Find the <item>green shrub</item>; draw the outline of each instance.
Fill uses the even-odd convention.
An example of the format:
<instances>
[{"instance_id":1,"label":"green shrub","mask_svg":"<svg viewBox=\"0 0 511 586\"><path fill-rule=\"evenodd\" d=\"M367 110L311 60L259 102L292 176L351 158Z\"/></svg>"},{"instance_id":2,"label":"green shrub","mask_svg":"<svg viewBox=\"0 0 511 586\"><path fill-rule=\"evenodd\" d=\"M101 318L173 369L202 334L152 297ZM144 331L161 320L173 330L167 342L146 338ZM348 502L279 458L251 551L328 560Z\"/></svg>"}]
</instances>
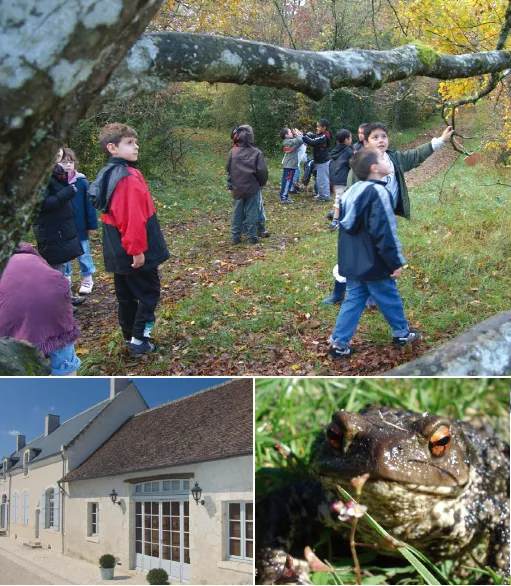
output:
<instances>
[{"instance_id":1,"label":"green shrub","mask_svg":"<svg viewBox=\"0 0 511 586\"><path fill-rule=\"evenodd\" d=\"M116 562L115 557L111 554L103 554L99 559L99 563L101 568L115 568L116 564Z\"/></svg>"},{"instance_id":2,"label":"green shrub","mask_svg":"<svg viewBox=\"0 0 511 586\"><path fill-rule=\"evenodd\" d=\"M168 573L163 569L153 569L148 572L146 579L148 583L152 585L164 585L168 584Z\"/></svg>"}]
</instances>

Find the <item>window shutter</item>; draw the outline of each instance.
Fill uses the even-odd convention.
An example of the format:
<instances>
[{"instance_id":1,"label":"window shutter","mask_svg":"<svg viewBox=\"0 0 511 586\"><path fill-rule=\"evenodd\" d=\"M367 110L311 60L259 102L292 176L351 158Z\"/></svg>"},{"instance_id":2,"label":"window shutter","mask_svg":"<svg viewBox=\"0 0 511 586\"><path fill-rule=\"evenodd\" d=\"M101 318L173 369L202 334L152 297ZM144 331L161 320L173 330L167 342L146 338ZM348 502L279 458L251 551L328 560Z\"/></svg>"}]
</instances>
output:
<instances>
[{"instance_id":1,"label":"window shutter","mask_svg":"<svg viewBox=\"0 0 511 586\"><path fill-rule=\"evenodd\" d=\"M28 502L27 495L28 497L26 490L22 492L22 524L25 525L27 524L27 514Z\"/></svg>"},{"instance_id":2,"label":"window shutter","mask_svg":"<svg viewBox=\"0 0 511 586\"><path fill-rule=\"evenodd\" d=\"M40 525L41 527L46 528L46 510L47 494L46 489L42 491L41 501L41 505L40 510L41 508Z\"/></svg>"},{"instance_id":3,"label":"window shutter","mask_svg":"<svg viewBox=\"0 0 511 586\"><path fill-rule=\"evenodd\" d=\"M54 529L59 532L59 522L60 500L60 489L57 487L54 492Z\"/></svg>"}]
</instances>

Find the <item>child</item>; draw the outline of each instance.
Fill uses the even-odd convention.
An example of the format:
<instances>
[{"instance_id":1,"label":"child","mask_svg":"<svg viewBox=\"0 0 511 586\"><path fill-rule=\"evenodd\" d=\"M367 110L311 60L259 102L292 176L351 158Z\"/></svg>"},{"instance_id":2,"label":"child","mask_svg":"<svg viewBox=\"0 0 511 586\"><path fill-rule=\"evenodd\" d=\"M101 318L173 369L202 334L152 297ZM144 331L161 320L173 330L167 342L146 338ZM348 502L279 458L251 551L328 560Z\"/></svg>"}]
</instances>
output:
<instances>
[{"instance_id":1,"label":"child","mask_svg":"<svg viewBox=\"0 0 511 586\"><path fill-rule=\"evenodd\" d=\"M293 200L289 198L288 194L293 185L294 176L296 171L299 166L298 153L299 148L303 144L302 137L302 133L295 129L293 133L288 127L280 130L280 137L283 139L284 157L282 161L283 171L281 183L280 198L282 203L287 204L293 203Z\"/></svg>"},{"instance_id":2,"label":"child","mask_svg":"<svg viewBox=\"0 0 511 586\"><path fill-rule=\"evenodd\" d=\"M233 245L240 244L244 220L246 220L247 234L247 240L249 244L256 244L258 240L258 226L260 214L261 191L268 179L268 171L264 157L260 150L253 146L254 137L252 127L248 125L242 125L237 128L234 140L236 144L229 153L226 166L228 188L229 192L234 199L234 205L231 226L231 235Z\"/></svg>"},{"instance_id":3,"label":"child","mask_svg":"<svg viewBox=\"0 0 511 586\"><path fill-rule=\"evenodd\" d=\"M303 162L304 166L307 162L307 147L303 142L297 150L298 162L298 166L294 174L293 179L293 185L289 192L291 194L297 194L302 192L302 189L300 187L300 179L301 173L300 166Z\"/></svg>"},{"instance_id":4,"label":"child","mask_svg":"<svg viewBox=\"0 0 511 586\"><path fill-rule=\"evenodd\" d=\"M57 163L54 168L46 189L40 211L33 227L39 253L51 267L65 275L67 262L82 255L83 251L79 238L74 216L74 210L72 201L77 191L76 185L69 185L67 174L61 165ZM85 297L71 296L73 305L78 305L85 301ZM59 148L56 159L62 160L63 149Z\"/></svg>"},{"instance_id":5,"label":"child","mask_svg":"<svg viewBox=\"0 0 511 586\"><path fill-rule=\"evenodd\" d=\"M330 189L329 172L330 156L328 150L330 135L328 131L329 122L326 118L322 118L317 121L317 134L302 135L302 141L313 148L313 157L316 164L318 188L318 194L314 199L317 201L330 201Z\"/></svg>"},{"instance_id":6,"label":"child","mask_svg":"<svg viewBox=\"0 0 511 586\"><path fill-rule=\"evenodd\" d=\"M90 251L90 248L88 239L90 230L95 230L99 227L96 212L88 198L89 183L83 174L77 172L77 160L74 151L68 148L64 148L61 165L68 175L68 180L69 184L73 184L77 186L77 191L72 201L74 208L74 212L75 220L78 231L78 236L84 252L78 259L80 265L82 280L79 290L79 294L90 294L93 287L93 281L92 276L96 271ZM71 281L72 270L71 261L66 264L66 271L65 276Z\"/></svg>"},{"instance_id":7,"label":"child","mask_svg":"<svg viewBox=\"0 0 511 586\"><path fill-rule=\"evenodd\" d=\"M394 213L410 220L410 206L407 187L405 182L404 173L418 166L434 152L446 144L453 132L453 128L448 126L439 138L434 138L429 142L418 147L404 152L393 150L388 150L389 141L387 127L381 123L376 122L367 124L364 130L364 145L378 148L390 164L389 174L383 179L391 194ZM347 188L354 184L358 179L352 168L348 176Z\"/></svg>"},{"instance_id":8,"label":"child","mask_svg":"<svg viewBox=\"0 0 511 586\"><path fill-rule=\"evenodd\" d=\"M362 123L358 128L358 140L353 146L354 153L364 148L364 134L365 128L367 125L367 123Z\"/></svg>"},{"instance_id":9,"label":"child","mask_svg":"<svg viewBox=\"0 0 511 586\"><path fill-rule=\"evenodd\" d=\"M80 361L75 352L74 343L79 335L79 329L73 316L73 309L69 292L69 283L61 273L55 270L40 256L36 250L27 244L21 244L9 260L0 279L0 336L6 336L32 343L46 356L50 359L51 372L53 376L74 376L80 365Z\"/></svg>"},{"instance_id":10,"label":"child","mask_svg":"<svg viewBox=\"0 0 511 586\"><path fill-rule=\"evenodd\" d=\"M258 237L268 238L271 235L269 231L267 231L265 226L267 219L265 213L263 200L262 195L262 190L260 190L259 197L259 208L257 226L257 231ZM237 140L237 126L231 132L231 140L233 144L233 149L238 147L236 140ZM247 234L247 222L245 218L242 227L242 235Z\"/></svg>"},{"instance_id":11,"label":"child","mask_svg":"<svg viewBox=\"0 0 511 586\"><path fill-rule=\"evenodd\" d=\"M108 164L101 170L90 188L90 199L95 208L102 210L103 238L103 250L105 269L114 274L115 293L118 301L118 313L119 321L130 355L137 356L154 351L154 346L150 341L155 319L155 311L160 295L160 282L157 267L170 257L156 214L150 191L141 173L137 168L139 150L136 131L124 124L112 123L105 126L99 136L100 147L109 155Z\"/></svg>"},{"instance_id":12,"label":"child","mask_svg":"<svg viewBox=\"0 0 511 586\"><path fill-rule=\"evenodd\" d=\"M350 356L356 349L348 344L355 332L367 298L372 295L392 330L394 344L399 347L416 342L420 337L419 332L410 329L404 315L402 301L397 289L395 278L400 276L405 260L401 253L401 244L397 235L397 221L392 211L391 196L382 179L390 173L392 167L387 157L376 148L367 147L353 155L351 167L361 180L343 194L338 249L339 272L347 278L346 297L342 304L333 333L330 339L329 355L334 359Z\"/></svg>"},{"instance_id":13,"label":"child","mask_svg":"<svg viewBox=\"0 0 511 586\"><path fill-rule=\"evenodd\" d=\"M329 171L330 181L333 187L335 195L335 199L331 229L337 229L338 225L340 210L339 211L341 198L346 188L347 177L350 170L349 163L353 154L353 149L351 148L352 140L352 136L349 130L344 129L337 132L335 136L337 143L330 155L331 159Z\"/></svg>"}]
</instances>

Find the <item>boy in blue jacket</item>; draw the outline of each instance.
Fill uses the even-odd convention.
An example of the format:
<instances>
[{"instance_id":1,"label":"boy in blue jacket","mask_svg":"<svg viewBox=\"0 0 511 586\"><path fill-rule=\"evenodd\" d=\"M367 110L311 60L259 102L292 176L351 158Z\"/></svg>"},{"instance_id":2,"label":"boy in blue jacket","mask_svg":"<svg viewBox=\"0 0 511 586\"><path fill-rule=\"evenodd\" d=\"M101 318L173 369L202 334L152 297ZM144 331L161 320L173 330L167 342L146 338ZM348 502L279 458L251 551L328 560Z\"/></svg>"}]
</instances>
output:
<instances>
[{"instance_id":1,"label":"boy in blue jacket","mask_svg":"<svg viewBox=\"0 0 511 586\"><path fill-rule=\"evenodd\" d=\"M346 297L342 304L333 333L330 339L329 355L334 359L350 356L356 350L349 343L355 332L367 298L371 295L391 328L394 346L401 347L414 343L420 339L419 331L410 329L405 317L401 298L398 291L395 279L401 275L402 267L406 262L401 252L402 247L397 234L397 222L393 209L391 194L382 180L391 170L390 162L378 148L367 147L354 155L351 161L352 170L360 180L342 195L342 212L339 229L338 252L339 273L347 278Z\"/></svg>"}]
</instances>

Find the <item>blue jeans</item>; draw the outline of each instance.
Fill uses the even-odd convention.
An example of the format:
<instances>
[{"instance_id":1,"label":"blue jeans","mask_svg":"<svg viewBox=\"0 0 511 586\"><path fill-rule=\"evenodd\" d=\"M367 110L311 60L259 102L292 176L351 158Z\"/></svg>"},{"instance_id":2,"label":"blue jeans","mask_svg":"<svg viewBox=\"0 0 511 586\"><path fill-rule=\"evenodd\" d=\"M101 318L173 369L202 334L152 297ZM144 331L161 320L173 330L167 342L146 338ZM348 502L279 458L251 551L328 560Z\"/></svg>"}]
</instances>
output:
<instances>
[{"instance_id":1,"label":"blue jeans","mask_svg":"<svg viewBox=\"0 0 511 586\"><path fill-rule=\"evenodd\" d=\"M233 240L241 239L242 229L245 222L246 227L247 239L257 240L257 229L260 215L261 197L261 189L257 194L247 199L234 200L234 205L231 224L231 236Z\"/></svg>"},{"instance_id":2,"label":"blue jeans","mask_svg":"<svg viewBox=\"0 0 511 586\"><path fill-rule=\"evenodd\" d=\"M81 276L84 277L90 276L96 272L96 268L93 262L92 256L90 252L90 247L88 239L80 241L83 249L84 250L84 254L78 257L79 265L80 263ZM72 272L72 268L71 261L66 263L65 276L67 277L71 276Z\"/></svg>"},{"instance_id":3,"label":"blue jeans","mask_svg":"<svg viewBox=\"0 0 511 586\"><path fill-rule=\"evenodd\" d=\"M288 168L283 168L282 178L281 182L280 199L287 199L289 191L292 187L294 174L296 169Z\"/></svg>"},{"instance_id":4,"label":"blue jeans","mask_svg":"<svg viewBox=\"0 0 511 586\"><path fill-rule=\"evenodd\" d=\"M408 322L405 317L401 298L398 291L395 277L379 281L359 281L347 279L346 297L342 304L330 342L340 348L346 348L356 330L367 299L371 295L391 328L393 337L406 336L409 332Z\"/></svg>"},{"instance_id":5,"label":"blue jeans","mask_svg":"<svg viewBox=\"0 0 511 586\"><path fill-rule=\"evenodd\" d=\"M265 214L263 201L262 194L262 188L256 197L259 197L259 208L257 226L257 233L259 234L265 232L265 224L267 219ZM245 220L242 226L242 234L247 234L247 221Z\"/></svg>"},{"instance_id":6,"label":"blue jeans","mask_svg":"<svg viewBox=\"0 0 511 586\"><path fill-rule=\"evenodd\" d=\"M50 358L51 372L53 376L65 376L77 370L80 366L81 362L75 352L74 343L70 344L50 353L49 358Z\"/></svg>"}]
</instances>

